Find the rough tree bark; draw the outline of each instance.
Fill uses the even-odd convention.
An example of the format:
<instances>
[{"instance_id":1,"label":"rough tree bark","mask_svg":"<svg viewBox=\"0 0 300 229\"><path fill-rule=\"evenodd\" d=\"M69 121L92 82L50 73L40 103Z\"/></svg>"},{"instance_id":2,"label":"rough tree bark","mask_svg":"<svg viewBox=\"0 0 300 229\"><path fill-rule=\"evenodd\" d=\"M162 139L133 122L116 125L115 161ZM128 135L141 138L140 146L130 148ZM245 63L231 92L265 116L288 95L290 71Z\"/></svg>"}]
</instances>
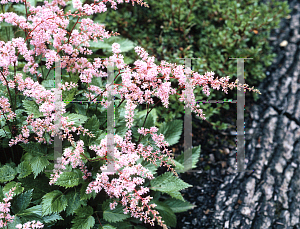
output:
<instances>
[{"instance_id":1,"label":"rough tree bark","mask_svg":"<svg viewBox=\"0 0 300 229\"><path fill-rule=\"evenodd\" d=\"M300 37L299 33L300 7L300 1L288 1L292 10L290 19L282 19L281 28L273 31L271 39L278 56L268 71L272 73L265 79L259 88L262 93L258 102L252 108L250 121L246 123L245 152L248 161L246 170L250 170L255 172L232 173L227 176L217 192L215 204L215 211L213 215L215 228L265 229L270 228L300 228L300 111ZM235 155L230 159L232 168L235 171ZM286 47L281 47L280 43L285 40L289 43Z\"/></svg>"}]
</instances>

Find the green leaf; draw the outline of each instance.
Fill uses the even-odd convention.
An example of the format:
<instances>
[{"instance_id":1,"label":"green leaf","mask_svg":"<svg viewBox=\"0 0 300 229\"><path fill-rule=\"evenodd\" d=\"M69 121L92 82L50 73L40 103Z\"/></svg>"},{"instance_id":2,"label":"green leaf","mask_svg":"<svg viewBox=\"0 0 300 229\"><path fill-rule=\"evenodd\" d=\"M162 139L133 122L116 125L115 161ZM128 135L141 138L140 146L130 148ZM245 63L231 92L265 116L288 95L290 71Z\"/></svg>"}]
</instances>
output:
<instances>
[{"instance_id":1,"label":"green leaf","mask_svg":"<svg viewBox=\"0 0 300 229\"><path fill-rule=\"evenodd\" d=\"M187 154L185 159L184 154L184 152L183 152L177 157L176 157L174 161L176 166L175 167L177 173L183 173L189 168L184 168L184 160L186 159L188 161L190 160L190 156L189 158ZM196 165L199 160L201 148L200 144L199 146L192 148L192 153L191 157L192 159L192 168L196 168L197 167Z\"/></svg>"},{"instance_id":2,"label":"green leaf","mask_svg":"<svg viewBox=\"0 0 300 229\"><path fill-rule=\"evenodd\" d=\"M175 191L171 192L168 192L169 195L173 198L184 201L184 199L182 195L179 191Z\"/></svg>"},{"instance_id":3,"label":"green leaf","mask_svg":"<svg viewBox=\"0 0 300 229\"><path fill-rule=\"evenodd\" d=\"M178 213L187 211L188 210L192 209L197 206L192 204L191 204L188 202L175 199L171 198L172 199L168 199L163 202L163 203L167 205L171 208L174 213Z\"/></svg>"},{"instance_id":4,"label":"green leaf","mask_svg":"<svg viewBox=\"0 0 300 229\"><path fill-rule=\"evenodd\" d=\"M145 123L145 128L149 128L155 125L155 123L158 117L156 109L154 108L148 115L147 119ZM142 126L144 122L145 118L147 114L147 110L143 110L138 113L139 124L141 124L138 126Z\"/></svg>"},{"instance_id":5,"label":"green leaf","mask_svg":"<svg viewBox=\"0 0 300 229\"><path fill-rule=\"evenodd\" d=\"M42 86L46 87L45 88L45 89L50 90L53 88L55 88L55 84L54 86L55 81L54 80L46 79L48 80L43 80L42 82Z\"/></svg>"},{"instance_id":6,"label":"green leaf","mask_svg":"<svg viewBox=\"0 0 300 229\"><path fill-rule=\"evenodd\" d=\"M100 122L98 120L96 115L95 114L85 123L84 128L89 130L89 132L95 135L95 137L97 136L97 132L98 132L100 126ZM91 140L96 138L92 138L87 135L84 136L80 136L80 137L85 143L89 144L88 140Z\"/></svg>"},{"instance_id":7,"label":"green leaf","mask_svg":"<svg viewBox=\"0 0 300 229\"><path fill-rule=\"evenodd\" d=\"M23 100L23 105L27 114L29 115L33 114L34 116L34 118L38 118L44 115L43 114L43 113L39 111L39 107L38 105L35 101Z\"/></svg>"},{"instance_id":8,"label":"green leaf","mask_svg":"<svg viewBox=\"0 0 300 229\"><path fill-rule=\"evenodd\" d=\"M30 142L27 144L23 144L25 143L20 144L23 149L25 152L29 153L34 156L41 156L46 154L47 152L47 147L44 145L40 145L42 144L34 142Z\"/></svg>"},{"instance_id":9,"label":"green leaf","mask_svg":"<svg viewBox=\"0 0 300 229\"><path fill-rule=\"evenodd\" d=\"M96 193L94 189L91 193L87 194L86 195L86 190L88 186L89 182L84 182L83 181L82 186L80 190L80 194L81 198L80 200L88 200L92 198L93 196L93 200L95 198L97 194Z\"/></svg>"},{"instance_id":10,"label":"green leaf","mask_svg":"<svg viewBox=\"0 0 300 229\"><path fill-rule=\"evenodd\" d=\"M90 206L85 206L76 210L76 215L77 215L72 221L73 224L71 229L89 229L93 227L95 223L95 220L93 216L92 217L93 212L93 208Z\"/></svg>"},{"instance_id":11,"label":"green leaf","mask_svg":"<svg viewBox=\"0 0 300 229\"><path fill-rule=\"evenodd\" d=\"M117 229L117 228L108 224L104 225L103 227L99 227L99 228L104 229Z\"/></svg>"},{"instance_id":12,"label":"green leaf","mask_svg":"<svg viewBox=\"0 0 300 229\"><path fill-rule=\"evenodd\" d=\"M17 12L22 13L24 16L26 14L25 5L13 5L14 11Z\"/></svg>"},{"instance_id":13,"label":"green leaf","mask_svg":"<svg viewBox=\"0 0 300 229\"><path fill-rule=\"evenodd\" d=\"M29 163L27 161L23 161L18 165L17 170L18 174L19 173L18 179L26 177L32 173L31 167Z\"/></svg>"},{"instance_id":14,"label":"green leaf","mask_svg":"<svg viewBox=\"0 0 300 229\"><path fill-rule=\"evenodd\" d=\"M23 219L23 220L27 222L28 221L36 220L37 221L42 221L42 207L41 205L37 205L30 208L26 209L19 213L17 215Z\"/></svg>"},{"instance_id":15,"label":"green leaf","mask_svg":"<svg viewBox=\"0 0 300 229\"><path fill-rule=\"evenodd\" d=\"M2 183L13 180L15 177L15 176L17 173L12 167L8 165L4 165L4 166L0 168L0 182Z\"/></svg>"},{"instance_id":16,"label":"green leaf","mask_svg":"<svg viewBox=\"0 0 300 229\"><path fill-rule=\"evenodd\" d=\"M41 219L45 222L44 223L48 224L53 222L54 221L56 222L58 220L65 220L58 214L56 213L51 215L45 216Z\"/></svg>"},{"instance_id":17,"label":"green leaf","mask_svg":"<svg viewBox=\"0 0 300 229\"><path fill-rule=\"evenodd\" d=\"M66 197L68 201L68 204L66 210L66 216L73 215L76 210L82 205L86 205L86 202L82 200L80 200L80 194L74 191L71 191L67 193Z\"/></svg>"},{"instance_id":18,"label":"green leaf","mask_svg":"<svg viewBox=\"0 0 300 229\"><path fill-rule=\"evenodd\" d=\"M134 229L145 229L147 228L140 225L136 225L135 227L134 225Z\"/></svg>"},{"instance_id":19,"label":"green leaf","mask_svg":"<svg viewBox=\"0 0 300 229\"><path fill-rule=\"evenodd\" d=\"M132 229L132 224L126 221L122 221L124 222L112 223L110 224L118 229Z\"/></svg>"},{"instance_id":20,"label":"green leaf","mask_svg":"<svg viewBox=\"0 0 300 229\"><path fill-rule=\"evenodd\" d=\"M135 43L127 39L121 37L111 36L110 38L106 39L103 40L105 41L100 41L99 38L97 42L91 41L89 42L90 46L89 48L92 50L99 49L107 49L107 51L112 52L112 45L113 43L117 43L120 44L120 48L121 52L127 52L131 50L135 47Z\"/></svg>"},{"instance_id":21,"label":"green leaf","mask_svg":"<svg viewBox=\"0 0 300 229\"><path fill-rule=\"evenodd\" d=\"M32 189L30 190L29 190L24 193L20 194L21 195L17 197L12 206L12 211L15 215L16 214L23 211L24 210L28 207L32 198L33 189Z\"/></svg>"},{"instance_id":22,"label":"green leaf","mask_svg":"<svg viewBox=\"0 0 300 229\"><path fill-rule=\"evenodd\" d=\"M71 88L70 90L62 91L62 100L67 102L68 101L70 102L74 100L75 95L77 91L77 88Z\"/></svg>"},{"instance_id":23,"label":"green leaf","mask_svg":"<svg viewBox=\"0 0 300 229\"><path fill-rule=\"evenodd\" d=\"M72 106L74 106L74 109L76 113L82 115L86 115L86 112L88 105L87 103L82 104L76 103L72 103Z\"/></svg>"},{"instance_id":24,"label":"green leaf","mask_svg":"<svg viewBox=\"0 0 300 229\"><path fill-rule=\"evenodd\" d=\"M22 224L22 223L21 219L17 216L15 214L14 219L12 223L8 223L8 229L16 229L16 225L21 224Z\"/></svg>"},{"instance_id":25,"label":"green leaf","mask_svg":"<svg viewBox=\"0 0 300 229\"><path fill-rule=\"evenodd\" d=\"M46 166L50 163L45 157L40 156L38 157L34 157L30 160L30 164L33 172L34 173L34 177L35 179L38 175L39 174L43 171Z\"/></svg>"},{"instance_id":26,"label":"green leaf","mask_svg":"<svg viewBox=\"0 0 300 229\"><path fill-rule=\"evenodd\" d=\"M165 142L166 140L169 144L169 146L171 146L178 143L183 129L183 121L181 120L174 120L172 121L167 123L163 123L159 129L158 134L163 134L165 137Z\"/></svg>"},{"instance_id":27,"label":"green leaf","mask_svg":"<svg viewBox=\"0 0 300 229\"><path fill-rule=\"evenodd\" d=\"M55 183L57 185L68 188L76 186L78 186L83 175L81 171L79 170L74 170L76 171L67 172L63 172L60 176Z\"/></svg>"},{"instance_id":28,"label":"green leaf","mask_svg":"<svg viewBox=\"0 0 300 229\"><path fill-rule=\"evenodd\" d=\"M158 166L160 165L156 166L150 162L147 161L142 158L141 158L137 160L137 163L141 163L143 166L144 167L148 169L149 169L150 172L154 175L156 175L158 167L160 167Z\"/></svg>"},{"instance_id":29,"label":"green leaf","mask_svg":"<svg viewBox=\"0 0 300 229\"><path fill-rule=\"evenodd\" d=\"M51 192L44 195L42 199L42 206L43 216L52 214L53 213L58 213L64 210L67 206L67 199L65 195L60 191L59 190L55 190Z\"/></svg>"},{"instance_id":30,"label":"green leaf","mask_svg":"<svg viewBox=\"0 0 300 229\"><path fill-rule=\"evenodd\" d=\"M49 180L43 173L37 178L39 179L34 179L34 174L30 174L30 175L24 178L20 179L20 181L22 184L23 187L24 185L25 190L34 189L33 195L32 196L33 202L39 202L35 204L39 204L41 202L41 198L45 195L43 194L50 192L55 189L55 187L49 185Z\"/></svg>"},{"instance_id":31,"label":"green leaf","mask_svg":"<svg viewBox=\"0 0 300 229\"><path fill-rule=\"evenodd\" d=\"M177 221L176 216L170 207L162 202L154 200L152 200L150 201L151 205L153 203L157 205L155 208L159 213L159 214L168 226L172 227L176 227Z\"/></svg>"},{"instance_id":32,"label":"green leaf","mask_svg":"<svg viewBox=\"0 0 300 229\"><path fill-rule=\"evenodd\" d=\"M9 134L7 132L5 133L6 132L2 129L0 129L0 137L6 137L7 136L6 133Z\"/></svg>"},{"instance_id":33,"label":"green leaf","mask_svg":"<svg viewBox=\"0 0 300 229\"><path fill-rule=\"evenodd\" d=\"M4 187L0 186L0 200L3 200L3 198L7 198L6 197L3 192L3 188Z\"/></svg>"},{"instance_id":34,"label":"green leaf","mask_svg":"<svg viewBox=\"0 0 300 229\"><path fill-rule=\"evenodd\" d=\"M10 181L12 182L7 183L3 189L3 193L5 196L6 197L5 193L6 194L7 193L8 194L10 189L13 189L11 188L16 187L15 191L14 192L13 197L18 195L24 191L24 187L22 187L20 182Z\"/></svg>"},{"instance_id":35,"label":"green leaf","mask_svg":"<svg viewBox=\"0 0 300 229\"><path fill-rule=\"evenodd\" d=\"M74 126L76 127L80 127L78 126L81 125L87 120L87 116L78 114L70 113L68 112L64 114L61 116L66 117L67 115L68 119L67 121L68 123L72 121L74 122Z\"/></svg>"},{"instance_id":36,"label":"green leaf","mask_svg":"<svg viewBox=\"0 0 300 229\"><path fill-rule=\"evenodd\" d=\"M31 6L36 6L37 2L37 0L28 0L28 2L29 2ZM24 5L23 7L25 8Z\"/></svg>"},{"instance_id":37,"label":"green leaf","mask_svg":"<svg viewBox=\"0 0 300 229\"><path fill-rule=\"evenodd\" d=\"M157 177L150 181L151 186L150 190L151 189L155 191L158 191L166 193L174 192L175 191L179 191L183 189L185 189L189 187L191 187L193 186L185 182L179 178L174 176L172 172L167 172Z\"/></svg>"},{"instance_id":38,"label":"green leaf","mask_svg":"<svg viewBox=\"0 0 300 229\"><path fill-rule=\"evenodd\" d=\"M113 210L111 210L109 205L111 202L111 200L107 200L103 203L102 207L103 211L103 216L104 220L108 221L109 222L113 222L113 223L122 221L128 218L130 218L130 215L126 214L124 214L123 209L124 207L121 205L117 205L115 209Z\"/></svg>"}]
</instances>

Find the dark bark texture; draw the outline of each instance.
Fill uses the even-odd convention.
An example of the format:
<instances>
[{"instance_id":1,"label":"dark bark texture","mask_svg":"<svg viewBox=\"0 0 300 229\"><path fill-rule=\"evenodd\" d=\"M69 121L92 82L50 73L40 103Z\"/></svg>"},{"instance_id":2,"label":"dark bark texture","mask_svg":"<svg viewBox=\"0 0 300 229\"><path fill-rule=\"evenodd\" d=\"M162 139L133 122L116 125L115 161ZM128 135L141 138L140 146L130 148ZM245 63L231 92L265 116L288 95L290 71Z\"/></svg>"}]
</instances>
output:
<instances>
[{"instance_id":1,"label":"dark bark texture","mask_svg":"<svg viewBox=\"0 0 300 229\"><path fill-rule=\"evenodd\" d=\"M269 39L275 51L278 55L266 72L267 77L258 88L261 92L260 99L250 108L250 118L246 119L245 127L245 136L246 172L236 173L236 148L232 149L228 155L228 166L222 180L214 187L215 191L210 197L213 204L209 211L204 212L198 210L209 196L203 197L200 190L210 187L210 183L197 188L197 197L191 198L186 194L185 199L195 203L198 207L183 216L178 217L178 228L206 228L221 229L225 228L236 229L255 229L280 228L293 229L300 228L300 106L300 29L299 25L300 17L300 1L294 0L289 0L289 4L292 11L289 18L282 19L279 29L273 30ZM284 40L289 43L282 48L280 45ZM190 174L189 179L197 179L196 175ZM196 187L193 187L195 193Z\"/></svg>"}]
</instances>

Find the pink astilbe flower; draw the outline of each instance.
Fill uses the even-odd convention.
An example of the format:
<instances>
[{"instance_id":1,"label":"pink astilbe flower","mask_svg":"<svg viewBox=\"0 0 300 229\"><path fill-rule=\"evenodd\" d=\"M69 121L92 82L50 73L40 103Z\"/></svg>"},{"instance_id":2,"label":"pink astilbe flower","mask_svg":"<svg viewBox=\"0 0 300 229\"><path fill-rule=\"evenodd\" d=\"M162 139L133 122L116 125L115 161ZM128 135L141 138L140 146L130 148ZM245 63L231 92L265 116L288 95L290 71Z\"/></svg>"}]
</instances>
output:
<instances>
[{"instance_id":1,"label":"pink astilbe flower","mask_svg":"<svg viewBox=\"0 0 300 229\"><path fill-rule=\"evenodd\" d=\"M3 115L5 118L6 116L7 115L7 119L10 120L14 119L15 116L16 118L16 114L11 110L9 100L6 98L2 96L0 99L0 105L1 109L0 112L1 110L0 118ZM8 113L8 116L7 114Z\"/></svg>"},{"instance_id":2,"label":"pink astilbe flower","mask_svg":"<svg viewBox=\"0 0 300 229\"><path fill-rule=\"evenodd\" d=\"M112 46L112 51L115 53L120 53L121 52L120 48L120 44L116 43L113 43Z\"/></svg>"},{"instance_id":3,"label":"pink astilbe flower","mask_svg":"<svg viewBox=\"0 0 300 229\"><path fill-rule=\"evenodd\" d=\"M91 173L87 171L83 161L82 160L80 154L82 154L84 151L83 146L84 144L82 140L79 141L78 141L74 151L73 152L71 148L66 148L64 153L64 157L61 158L61 164L55 164L55 166L59 167L55 170L55 174L51 174L50 182L49 183L50 185L54 184L63 172L61 171L66 169L65 165L71 164L72 166L72 168L77 168L75 167L80 166L81 171L85 174L83 177L84 181L89 176L91 176Z\"/></svg>"},{"instance_id":4,"label":"pink astilbe flower","mask_svg":"<svg viewBox=\"0 0 300 229\"><path fill-rule=\"evenodd\" d=\"M42 228L45 226L39 221L36 222L34 219L33 221L29 222L26 223L22 225L23 224L20 224L16 225L16 228L21 229L27 229L34 228L32 229L37 228Z\"/></svg>"},{"instance_id":5,"label":"pink astilbe flower","mask_svg":"<svg viewBox=\"0 0 300 229\"><path fill-rule=\"evenodd\" d=\"M5 198L3 199L4 203L2 202L0 202L0 228L1 228L8 225L6 224L9 222L13 222L14 218L14 216L12 216L9 214L10 210L9 208L11 205L12 204L8 201L12 200L13 192L15 191L16 187L15 187L11 189L10 189L8 194L6 193L7 198ZM2 220L5 219L5 221Z\"/></svg>"}]
</instances>

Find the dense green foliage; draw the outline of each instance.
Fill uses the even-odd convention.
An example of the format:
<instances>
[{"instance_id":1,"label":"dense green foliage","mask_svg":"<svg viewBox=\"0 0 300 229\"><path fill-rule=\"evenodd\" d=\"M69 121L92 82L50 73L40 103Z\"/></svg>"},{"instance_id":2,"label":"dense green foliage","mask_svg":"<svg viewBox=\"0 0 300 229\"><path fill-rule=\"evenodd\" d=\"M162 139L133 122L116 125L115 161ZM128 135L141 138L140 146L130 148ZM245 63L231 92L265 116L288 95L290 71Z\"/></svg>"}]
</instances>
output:
<instances>
[{"instance_id":1,"label":"dense green foliage","mask_svg":"<svg viewBox=\"0 0 300 229\"><path fill-rule=\"evenodd\" d=\"M97 196L94 192L88 195L84 192L90 180L82 180L83 173L78 169L72 169L69 165L70 172L64 172L53 186L49 186L50 171L54 167L53 156L53 146L32 142L26 144L20 144L23 150L18 166L13 162L1 166L0 172L2 193L0 192L2 199L11 187L18 186L12 204L12 212L15 217L15 221L8 227L11 228L20 222L24 223L30 220L38 220L51 228L55 225L59 227L71 228L101 228L99 221L94 221L98 216L101 223L113 226L116 228L127 228L127 225L135 225L135 228L145 228L141 225L137 226L139 222L129 216L124 214L120 205L112 211L107 205L113 201L101 191ZM178 213L196 207L185 201L179 191L192 186L175 177L172 173L168 172L158 176L153 180L147 181L145 186L150 188L151 194L154 198L150 203L158 204L156 208L160 213L168 226L176 226L176 218L174 213ZM82 115L73 113L68 116L75 120L83 120L84 127L92 131L97 137L93 139L83 136L74 136L75 140L83 140L86 145L91 145L100 141L105 135L102 130L99 130L100 120L96 117L105 117L107 110L99 111L95 111L95 105L92 105L86 115ZM181 120L175 120L171 122L162 124L159 129L159 133L163 133L171 146L177 143L182 133L183 126ZM123 136L125 128L125 122L122 123L124 112L120 112L125 106L120 106L116 113L116 134ZM140 120L145 117L142 111L137 113L133 135L136 143L139 136L136 130ZM94 180L101 162L86 162L93 175ZM184 153L175 159L177 172L184 172L183 169ZM157 172L158 167L145 161L140 158L139 162L153 173L158 175ZM200 155L200 146L193 148L192 159L194 169ZM146 123L145 127L149 127L156 124L157 116L151 115ZM145 146L150 141L153 146L152 139L146 138L141 141ZM26 112L30 113L30 110L34 110L34 104L26 106ZM3 150L8 154L7 145L3 144ZM63 145L66 147L71 146L69 142L64 141ZM163 193L168 194L169 198L165 198L161 199ZM72 106L76 103L70 103L69 110ZM11 148L16 149L15 145Z\"/></svg>"}]
</instances>

